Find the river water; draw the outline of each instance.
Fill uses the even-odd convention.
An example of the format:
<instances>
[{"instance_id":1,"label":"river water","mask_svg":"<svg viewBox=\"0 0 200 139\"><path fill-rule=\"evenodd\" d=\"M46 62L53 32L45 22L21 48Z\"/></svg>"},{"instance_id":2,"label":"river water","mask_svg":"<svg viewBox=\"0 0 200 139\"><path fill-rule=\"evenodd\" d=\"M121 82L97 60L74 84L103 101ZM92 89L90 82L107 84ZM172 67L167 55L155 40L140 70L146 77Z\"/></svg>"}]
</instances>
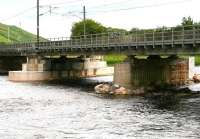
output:
<instances>
[{"instance_id":1,"label":"river water","mask_svg":"<svg viewBox=\"0 0 200 139\"><path fill-rule=\"evenodd\" d=\"M66 139L71 138L80 139L84 138L91 139L159 139L195 139L200 138L200 95L196 94L184 96L149 97L115 97L95 94L92 88L86 84L75 85L64 83L15 83L7 81L7 76L0 76L0 139ZM107 81L112 79L110 77L102 79Z\"/></svg>"}]
</instances>

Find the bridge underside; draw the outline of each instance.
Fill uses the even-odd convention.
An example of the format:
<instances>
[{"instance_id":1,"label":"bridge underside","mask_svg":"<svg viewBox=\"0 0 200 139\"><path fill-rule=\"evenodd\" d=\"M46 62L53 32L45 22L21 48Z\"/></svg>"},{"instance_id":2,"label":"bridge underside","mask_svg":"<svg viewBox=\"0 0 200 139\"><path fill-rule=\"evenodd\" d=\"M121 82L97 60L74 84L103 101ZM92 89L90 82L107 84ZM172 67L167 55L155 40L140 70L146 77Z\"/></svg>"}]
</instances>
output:
<instances>
[{"instance_id":1,"label":"bridge underside","mask_svg":"<svg viewBox=\"0 0 200 139\"><path fill-rule=\"evenodd\" d=\"M119 44L99 45L94 45L89 47L87 46L82 46L76 45L78 46L68 47L66 46L61 43L56 44L52 44L51 47L47 46L40 46L37 50L33 49L17 48L19 49L10 48L6 50L0 50L0 56L29 56L33 55L42 56L58 56L63 55L61 56L72 55L97 55L114 54L135 55L170 55L199 55L200 53L200 41L197 41L193 43L189 42L191 41L186 42L182 42L178 41L177 42L169 43L147 43L140 43L134 44L136 43L124 44Z\"/></svg>"},{"instance_id":2,"label":"bridge underside","mask_svg":"<svg viewBox=\"0 0 200 139\"><path fill-rule=\"evenodd\" d=\"M26 57L18 56L11 57L9 56L1 56L0 59L0 74L6 74L9 72L7 71L18 70L22 70L22 63L26 62Z\"/></svg>"}]
</instances>

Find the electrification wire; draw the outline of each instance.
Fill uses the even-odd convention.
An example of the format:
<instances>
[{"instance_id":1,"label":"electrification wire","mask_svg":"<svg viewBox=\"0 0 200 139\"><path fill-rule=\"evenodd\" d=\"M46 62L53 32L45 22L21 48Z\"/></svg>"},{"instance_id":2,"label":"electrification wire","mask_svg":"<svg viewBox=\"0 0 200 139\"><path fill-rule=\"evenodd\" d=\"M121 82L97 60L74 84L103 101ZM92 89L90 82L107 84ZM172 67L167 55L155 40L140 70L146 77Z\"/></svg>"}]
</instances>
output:
<instances>
[{"instance_id":1,"label":"electrification wire","mask_svg":"<svg viewBox=\"0 0 200 139\"><path fill-rule=\"evenodd\" d=\"M177 1L173 1L162 3L154 4L139 6L132 7L126 8L121 8L108 10L96 11L91 11L90 9L94 8L93 7L87 8L87 13L91 15L91 14L100 13L102 13L114 12L121 11L133 10L137 9L148 8L157 7L170 5L182 3L192 1L190 0L181 0ZM79 16L75 14L75 12L78 13L82 13L82 11L69 11L69 12L62 14L64 13L58 13L55 15L68 16L72 16L76 17L75 16L80 18ZM101 5L103 6L102 7L106 5L108 6L110 5L112 6L114 4L119 4L123 2L124 2L126 1L122 1L120 2L119 2L107 4ZM100 7L101 7L101 6L97 6Z\"/></svg>"},{"instance_id":2,"label":"electrification wire","mask_svg":"<svg viewBox=\"0 0 200 139\"><path fill-rule=\"evenodd\" d=\"M30 11L36 8L36 6L29 8L22 11L16 14L6 18L2 19L1 22L6 21L8 20L19 16L25 14Z\"/></svg>"},{"instance_id":3,"label":"electrification wire","mask_svg":"<svg viewBox=\"0 0 200 139\"><path fill-rule=\"evenodd\" d=\"M100 11L89 11L90 13L94 12L92 13L105 13L109 12L124 11L131 10L140 9L147 8L158 7L170 5L183 3L186 2L193 1L191 0L182 0L178 1L168 2L163 3L155 4L140 6L134 6L136 7L123 8L115 9Z\"/></svg>"},{"instance_id":4,"label":"electrification wire","mask_svg":"<svg viewBox=\"0 0 200 139\"><path fill-rule=\"evenodd\" d=\"M121 4L130 2L134 2L129 0L128 0L125 0L121 1L109 3L104 4L96 6L90 7L86 7L90 9L91 9L105 7L103 8L110 6L116 5L120 5L121 7Z\"/></svg>"},{"instance_id":5,"label":"electrification wire","mask_svg":"<svg viewBox=\"0 0 200 139\"><path fill-rule=\"evenodd\" d=\"M186 2L193 1L191 0L182 0L170 2L161 3L148 5L140 6L131 7L127 8L118 8L107 10L94 11L90 9L96 8L100 7L99 8L107 6L112 6L116 4L120 4L125 2L128 0L111 3L105 4L97 6L95 6L87 8L87 13L91 14L100 13L106 13L111 12L124 11L138 9L146 8L157 7L169 5L181 3ZM30 11L36 8L36 6L29 8L22 11L14 15L1 20L1 22L4 21L17 17L26 13L29 11ZM77 13L82 13L82 11L80 10L70 10L72 11L67 11L69 12L62 14L64 13L56 13L57 15L68 16L66 15L73 16L74 16L76 12ZM65 2L59 3L55 3L47 5L40 5L40 8L44 8L46 6L51 7L49 6L56 5L61 5L67 3L72 3L81 1L83 0L74 0L72 1ZM45 13L40 14L40 16L45 15L48 13L50 13L49 9L48 11L44 12ZM53 9L51 10L60 9L63 7L53 7ZM75 16L79 17L78 15ZM55 12L54 13L55 15Z\"/></svg>"},{"instance_id":6,"label":"electrification wire","mask_svg":"<svg viewBox=\"0 0 200 139\"><path fill-rule=\"evenodd\" d=\"M0 20L0 22L3 22L13 18L15 18L24 14L25 14L30 11L37 8L36 7L36 6L32 7L31 7L22 11L18 13L8 17ZM40 8L43 8L48 6L48 7L52 5L60 5L68 3L74 3L79 1L83 1L81 0L74 0L72 1L64 2L60 3L56 3L45 5L40 5ZM45 14L47 13L42 13ZM58 6L57 8L59 8Z\"/></svg>"},{"instance_id":7,"label":"electrification wire","mask_svg":"<svg viewBox=\"0 0 200 139\"><path fill-rule=\"evenodd\" d=\"M84 0L71 0L73 1L69 1L57 3L53 3L41 5L42 6L49 6L49 5L53 6L54 4L54 6L58 5L71 4L83 1Z\"/></svg>"},{"instance_id":8,"label":"electrification wire","mask_svg":"<svg viewBox=\"0 0 200 139\"><path fill-rule=\"evenodd\" d=\"M73 3L74 5L74 7L81 7L79 6L81 5L76 3L83 0L74 0L76 1L71 1L59 3L54 3L46 5L40 5L40 7L47 7L57 5L62 5L67 3L67 6L58 6L57 9L64 9L69 8ZM107 6L111 6L117 4L125 3L126 2L130 2L130 0L121 0L121 1L109 3L101 5L90 7L86 7L90 9L95 8L99 8ZM70 13L75 12L73 13L77 12L81 13L80 10L74 10L69 12L72 12Z\"/></svg>"},{"instance_id":9,"label":"electrification wire","mask_svg":"<svg viewBox=\"0 0 200 139\"><path fill-rule=\"evenodd\" d=\"M118 8L107 10L94 11L90 9L97 8L99 7L100 9L101 7L105 8L105 6L113 6L115 4L120 4L126 1L117 2L113 3L105 4L99 6L89 7L87 9L87 13L91 14L98 13L105 13L112 12L123 11L132 10L146 8L158 7L170 5L182 3L191 1L193 0L181 0L177 1L173 1L167 2L162 3L154 4L139 6L132 7L126 8ZM82 13L82 11L78 10L74 10L69 12L66 14L78 13ZM61 14L59 15L63 15L65 14ZM58 8L60 8L59 6Z\"/></svg>"},{"instance_id":10,"label":"electrification wire","mask_svg":"<svg viewBox=\"0 0 200 139\"><path fill-rule=\"evenodd\" d=\"M57 7L50 7L52 6L48 7L51 8L49 10L40 14L39 16L41 16L45 15L49 13L51 15L53 10L59 8Z\"/></svg>"}]
</instances>

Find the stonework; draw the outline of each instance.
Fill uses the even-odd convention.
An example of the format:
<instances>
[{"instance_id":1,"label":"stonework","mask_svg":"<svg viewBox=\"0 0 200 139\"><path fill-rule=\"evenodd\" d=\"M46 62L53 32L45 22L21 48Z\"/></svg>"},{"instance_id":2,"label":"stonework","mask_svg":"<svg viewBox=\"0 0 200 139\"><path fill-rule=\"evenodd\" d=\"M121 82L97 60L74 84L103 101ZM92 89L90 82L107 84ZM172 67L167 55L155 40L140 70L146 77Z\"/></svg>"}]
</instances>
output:
<instances>
[{"instance_id":1,"label":"stonework","mask_svg":"<svg viewBox=\"0 0 200 139\"><path fill-rule=\"evenodd\" d=\"M135 88L143 86L161 85L166 84L177 86L183 85L187 83L189 72L189 60L187 59L181 59L174 57L165 58L161 58L158 56L151 56L147 58L149 59L138 59L134 58L129 60L129 62L119 64L115 66L114 83L117 84L130 88Z\"/></svg>"},{"instance_id":2,"label":"stonework","mask_svg":"<svg viewBox=\"0 0 200 139\"><path fill-rule=\"evenodd\" d=\"M130 88L132 86L131 77L132 73L131 68L131 64L130 62L126 62L121 64L116 64L114 68L114 84L118 84L123 86L127 88Z\"/></svg>"},{"instance_id":3,"label":"stonework","mask_svg":"<svg viewBox=\"0 0 200 139\"><path fill-rule=\"evenodd\" d=\"M43 81L47 80L68 79L76 79L88 77L103 76L109 75L113 75L114 69L113 67L107 67L107 63L105 61L97 60L98 59L92 60L88 58L86 59L88 60L62 59L55 60L53 59L43 59L35 57L36 58L32 57L31 58L27 58L27 63L23 64L22 67L22 71L10 71L9 74L9 80L12 81Z\"/></svg>"}]
</instances>

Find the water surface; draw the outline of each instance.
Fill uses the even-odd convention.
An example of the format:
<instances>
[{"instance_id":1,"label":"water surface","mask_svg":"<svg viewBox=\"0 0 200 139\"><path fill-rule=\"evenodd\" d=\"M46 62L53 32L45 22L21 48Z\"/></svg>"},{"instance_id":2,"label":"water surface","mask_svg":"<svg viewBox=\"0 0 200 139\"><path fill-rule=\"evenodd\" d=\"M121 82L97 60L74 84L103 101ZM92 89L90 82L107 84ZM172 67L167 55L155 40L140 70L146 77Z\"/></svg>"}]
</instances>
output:
<instances>
[{"instance_id":1,"label":"water surface","mask_svg":"<svg viewBox=\"0 0 200 139\"><path fill-rule=\"evenodd\" d=\"M172 139L195 139L200 138L200 95L196 94L183 97L181 96L172 95L164 97L115 97L95 94L91 86L87 86L87 84L75 85L64 83L15 83L7 81L7 76L0 76L0 139L54 139L71 138L80 139L84 138L99 139L149 139L147 138L156 139ZM110 81L112 79L107 77L102 80ZM93 82L93 79L88 82Z\"/></svg>"}]
</instances>

